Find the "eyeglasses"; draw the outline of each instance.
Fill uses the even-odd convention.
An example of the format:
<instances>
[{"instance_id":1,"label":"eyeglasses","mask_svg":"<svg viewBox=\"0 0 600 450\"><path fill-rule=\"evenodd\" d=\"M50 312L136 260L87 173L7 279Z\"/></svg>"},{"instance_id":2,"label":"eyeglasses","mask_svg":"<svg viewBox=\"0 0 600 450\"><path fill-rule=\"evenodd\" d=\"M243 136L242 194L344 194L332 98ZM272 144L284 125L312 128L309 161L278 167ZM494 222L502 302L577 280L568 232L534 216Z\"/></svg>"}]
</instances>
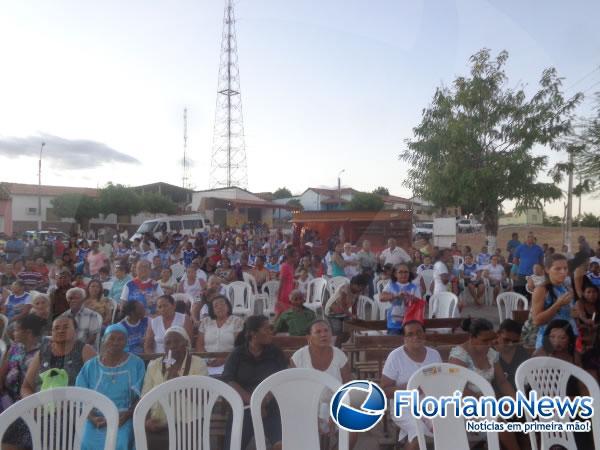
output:
<instances>
[{"instance_id":1,"label":"eyeglasses","mask_svg":"<svg viewBox=\"0 0 600 450\"><path fill-rule=\"evenodd\" d=\"M408 271L397 271L397 273L402 274L407 274L410 272Z\"/></svg>"}]
</instances>

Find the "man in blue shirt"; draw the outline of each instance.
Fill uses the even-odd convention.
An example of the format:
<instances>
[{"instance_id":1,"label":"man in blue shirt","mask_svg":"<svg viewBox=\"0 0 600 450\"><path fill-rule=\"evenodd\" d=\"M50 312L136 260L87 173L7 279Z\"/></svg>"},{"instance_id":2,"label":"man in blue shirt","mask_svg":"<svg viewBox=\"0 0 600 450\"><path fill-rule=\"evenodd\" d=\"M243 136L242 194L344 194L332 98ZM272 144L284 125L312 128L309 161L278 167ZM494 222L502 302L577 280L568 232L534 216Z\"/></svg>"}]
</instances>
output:
<instances>
[{"instance_id":1,"label":"man in blue shirt","mask_svg":"<svg viewBox=\"0 0 600 450\"><path fill-rule=\"evenodd\" d=\"M515 285L515 291L527 295L525 289L526 279L525 277L533 274L533 266L536 264L543 264L544 258L544 251L539 245L535 244L535 239L533 233L528 233L526 242L517 247L514 256L513 263L518 265L518 279Z\"/></svg>"},{"instance_id":2,"label":"man in blue shirt","mask_svg":"<svg viewBox=\"0 0 600 450\"><path fill-rule=\"evenodd\" d=\"M521 243L518 238L518 233L512 233L512 239L508 241L506 251L507 249L508 255L508 263L512 263L516 249L521 245Z\"/></svg>"}]
</instances>

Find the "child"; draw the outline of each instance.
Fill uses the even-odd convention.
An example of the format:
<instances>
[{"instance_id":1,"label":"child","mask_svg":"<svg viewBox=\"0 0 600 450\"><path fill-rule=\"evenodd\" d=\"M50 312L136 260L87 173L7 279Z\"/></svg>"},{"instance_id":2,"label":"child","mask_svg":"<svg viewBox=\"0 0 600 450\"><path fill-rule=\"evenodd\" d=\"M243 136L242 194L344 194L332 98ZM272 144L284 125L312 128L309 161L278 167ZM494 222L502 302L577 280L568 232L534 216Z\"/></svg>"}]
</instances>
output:
<instances>
[{"instance_id":1,"label":"child","mask_svg":"<svg viewBox=\"0 0 600 450\"><path fill-rule=\"evenodd\" d=\"M540 264L534 264L533 269L533 274L527 278L527 289L531 292L538 286L543 285L546 281L544 271L544 267Z\"/></svg>"},{"instance_id":2,"label":"child","mask_svg":"<svg viewBox=\"0 0 600 450\"><path fill-rule=\"evenodd\" d=\"M297 287L297 289L301 292L306 296L308 289L308 285L311 280L311 278L308 273L308 271L304 268L299 269L299 273L298 277L296 281Z\"/></svg>"}]
</instances>

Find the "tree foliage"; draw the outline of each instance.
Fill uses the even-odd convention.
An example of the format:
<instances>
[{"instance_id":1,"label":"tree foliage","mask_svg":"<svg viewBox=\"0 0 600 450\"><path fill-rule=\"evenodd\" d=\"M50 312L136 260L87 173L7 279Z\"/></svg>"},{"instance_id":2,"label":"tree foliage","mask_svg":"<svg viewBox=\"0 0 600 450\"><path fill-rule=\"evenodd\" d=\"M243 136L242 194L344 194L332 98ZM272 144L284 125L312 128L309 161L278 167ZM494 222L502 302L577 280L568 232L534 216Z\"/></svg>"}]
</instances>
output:
<instances>
[{"instance_id":1,"label":"tree foliage","mask_svg":"<svg viewBox=\"0 0 600 450\"><path fill-rule=\"evenodd\" d=\"M583 146L580 152L576 155L575 160L578 167L582 175L590 180L590 182L600 182L600 93L596 93L596 97L595 116L588 120L584 120L583 127L583 132L580 141Z\"/></svg>"},{"instance_id":2,"label":"tree foliage","mask_svg":"<svg viewBox=\"0 0 600 450\"><path fill-rule=\"evenodd\" d=\"M360 192L355 194L350 202L346 205L346 209L350 210L361 211L378 211L384 208L384 201L379 195L371 193L364 193Z\"/></svg>"},{"instance_id":3,"label":"tree foliage","mask_svg":"<svg viewBox=\"0 0 600 450\"><path fill-rule=\"evenodd\" d=\"M157 193L146 193L140 196L141 208L142 211L152 213L156 213L173 214L177 213L178 208L176 204L169 198L165 196L161 195Z\"/></svg>"},{"instance_id":4,"label":"tree foliage","mask_svg":"<svg viewBox=\"0 0 600 450\"><path fill-rule=\"evenodd\" d=\"M540 182L537 177L547 167L547 156L533 156L532 147L542 145L556 150L561 148L560 138L570 132L573 110L582 98L580 93L566 100L561 91L561 80L553 67L543 71L539 84L539 90L528 99L522 87L510 88L504 68L509 54L504 50L493 60L489 50L483 49L470 58L471 67L470 76L459 76L451 86L437 88L432 102L423 112L421 123L413 129L414 138L407 141L407 149L399 156L410 165L405 183L416 195L432 202L439 207L459 206L467 213L481 215L487 234L497 236L499 208L504 200L515 200L517 212L529 208L541 208L543 202L561 197L561 191L554 184Z\"/></svg>"},{"instance_id":5,"label":"tree foliage","mask_svg":"<svg viewBox=\"0 0 600 450\"><path fill-rule=\"evenodd\" d=\"M283 187L278 189L273 193L273 198L275 199L279 199L292 197L292 195L291 191L287 188Z\"/></svg>"},{"instance_id":6,"label":"tree foliage","mask_svg":"<svg viewBox=\"0 0 600 450\"><path fill-rule=\"evenodd\" d=\"M291 207L298 211L303 211L304 208L299 199L290 199L286 204Z\"/></svg>"},{"instance_id":7,"label":"tree foliage","mask_svg":"<svg viewBox=\"0 0 600 450\"><path fill-rule=\"evenodd\" d=\"M390 195L389 191L386 187L380 186L371 192L374 194L380 195L383 196L388 196Z\"/></svg>"},{"instance_id":8,"label":"tree foliage","mask_svg":"<svg viewBox=\"0 0 600 450\"><path fill-rule=\"evenodd\" d=\"M97 199L86 195L74 193L69 193L58 196L51 200L53 211L59 218L72 218L86 229L89 220L98 216L99 212L99 204Z\"/></svg>"},{"instance_id":9,"label":"tree foliage","mask_svg":"<svg viewBox=\"0 0 600 450\"><path fill-rule=\"evenodd\" d=\"M594 214L590 213L584 213L579 222L579 225L585 227L598 227L600 224L600 216L595 216Z\"/></svg>"},{"instance_id":10,"label":"tree foliage","mask_svg":"<svg viewBox=\"0 0 600 450\"><path fill-rule=\"evenodd\" d=\"M116 214L117 216L126 215L134 215L142 211L142 203L140 195L132 189L120 184L113 185L111 182L106 187L100 190L99 200L101 212L106 215L111 214Z\"/></svg>"}]
</instances>

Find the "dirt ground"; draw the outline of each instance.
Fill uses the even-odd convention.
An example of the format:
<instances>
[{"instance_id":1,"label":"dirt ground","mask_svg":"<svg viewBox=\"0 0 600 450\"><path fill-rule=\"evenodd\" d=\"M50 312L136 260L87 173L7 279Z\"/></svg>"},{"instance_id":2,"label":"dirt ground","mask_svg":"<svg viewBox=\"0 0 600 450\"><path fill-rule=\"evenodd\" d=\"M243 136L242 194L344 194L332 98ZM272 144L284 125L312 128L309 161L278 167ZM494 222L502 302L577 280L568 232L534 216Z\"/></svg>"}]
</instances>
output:
<instances>
[{"instance_id":1,"label":"dirt ground","mask_svg":"<svg viewBox=\"0 0 600 450\"><path fill-rule=\"evenodd\" d=\"M504 253L506 248L507 243L511 238L511 234L516 231L519 235L519 240L523 241L529 231L533 231L540 245L547 243L559 252L563 243L563 236L561 227L533 226L506 226L499 229L497 241L497 245ZM588 228L584 227L580 228L574 227L572 235L572 250L577 250L577 238L581 235L585 236L592 249L599 247L598 241L600 241L600 228ZM460 249L469 244L474 252L478 252L485 243L486 239L484 231L476 233L459 233L457 236L457 243Z\"/></svg>"}]
</instances>

